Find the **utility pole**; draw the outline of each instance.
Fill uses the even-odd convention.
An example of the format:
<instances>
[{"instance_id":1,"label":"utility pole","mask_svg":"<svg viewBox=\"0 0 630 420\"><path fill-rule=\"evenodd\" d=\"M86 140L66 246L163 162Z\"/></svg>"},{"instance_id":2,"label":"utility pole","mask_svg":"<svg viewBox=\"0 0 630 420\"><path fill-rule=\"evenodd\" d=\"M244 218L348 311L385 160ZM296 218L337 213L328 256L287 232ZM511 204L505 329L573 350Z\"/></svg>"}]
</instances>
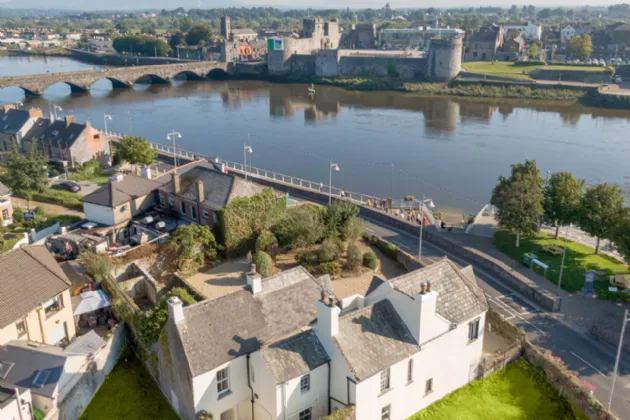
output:
<instances>
[{"instance_id":1,"label":"utility pole","mask_svg":"<svg viewBox=\"0 0 630 420\"><path fill-rule=\"evenodd\" d=\"M626 324L629 320L628 311L627 308L624 312L624 317L619 341L614 369L613 380L611 388L609 400L608 405L609 412L611 409L614 392L615 384L617 376L619 362L621 354L622 347Z\"/></svg>"},{"instance_id":2,"label":"utility pole","mask_svg":"<svg viewBox=\"0 0 630 420\"><path fill-rule=\"evenodd\" d=\"M395 165L393 164L391 164L391 168L390 185L390 198L393 199L393 183L394 171Z\"/></svg>"},{"instance_id":3,"label":"utility pole","mask_svg":"<svg viewBox=\"0 0 630 420\"><path fill-rule=\"evenodd\" d=\"M557 289L557 294L559 298L560 295L561 284L562 282L563 268L567 247L567 242L568 232L569 226L566 227L564 242L564 247L561 261L561 265L560 269L559 278Z\"/></svg>"},{"instance_id":4,"label":"utility pole","mask_svg":"<svg viewBox=\"0 0 630 420\"><path fill-rule=\"evenodd\" d=\"M182 139L182 135L174 130L167 134L167 140L171 140L172 141L173 149L173 156L174 160L175 172L177 171L177 163L176 144L175 139L178 138Z\"/></svg>"}]
</instances>

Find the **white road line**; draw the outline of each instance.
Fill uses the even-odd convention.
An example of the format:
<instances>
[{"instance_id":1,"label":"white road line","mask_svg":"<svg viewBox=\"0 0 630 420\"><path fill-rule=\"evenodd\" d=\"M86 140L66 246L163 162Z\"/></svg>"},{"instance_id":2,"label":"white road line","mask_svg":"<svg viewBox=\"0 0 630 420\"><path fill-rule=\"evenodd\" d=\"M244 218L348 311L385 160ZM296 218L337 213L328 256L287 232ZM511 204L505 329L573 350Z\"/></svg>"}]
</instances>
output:
<instances>
[{"instance_id":1,"label":"white road line","mask_svg":"<svg viewBox=\"0 0 630 420\"><path fill-rule=\"evenodd\" d=\"M399 242L394 240L391 240L389 241L399 246L400 247L407 249L411 249L409 247Z\"/></svg>"},{"instance_id":2,"label":"white road line","mask_svg":"<svg viewBox=\"0 0 630 420\"><path fill-rule=\"evenodd\" d=\"M570 352L570 353L579 359L590 367L597 372L602 376L606 377L604 374L588 362L586 360L579 356L575 353L571 351Z\"/></svg>"},{"instance_id":3,"label":"white road line","mask_svg":"<svg viewBox=\"0 0 630 420\"><path fill-rule=\"evenodd\" d=\"M512 310L504 303L498 300L495 300L496 304L497 303L510 313L514 314L516 316L529 325L537 330L544 335L546 335L546 333L542 330L530 322L525 319L519 314Z\"/></svg>"},{"instance_id":4,"label":"white road line","mask_svg":"<svg viewBox=\"0 0 630 420\"><path fill-rule=\"evenodd\" d=\"M366 228L364 228L364 230L373 234L375 233L372 229Z\"/></svg>"}]
</instances>

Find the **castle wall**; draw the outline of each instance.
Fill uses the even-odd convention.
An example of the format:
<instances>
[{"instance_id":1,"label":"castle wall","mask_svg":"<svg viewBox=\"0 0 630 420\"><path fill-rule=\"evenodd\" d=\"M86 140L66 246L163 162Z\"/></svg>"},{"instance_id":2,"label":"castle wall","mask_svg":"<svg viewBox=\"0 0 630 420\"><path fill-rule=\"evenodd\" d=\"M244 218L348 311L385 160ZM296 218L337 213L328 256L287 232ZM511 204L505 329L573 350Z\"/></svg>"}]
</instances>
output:
<instances>
[{"instance_id":1,"label":"castle wall","mask_svg":"<svg viewBox=\"0 0 630 420\"><path fill-rule=\"evenodd\" d=\"M433 81L447 81L456 77L461 71L462 52L463 44L462 39L457 38L452 40L436 39L432 40L428 60L427 79Z\"/></svg>"},{"instance_id":2,"label":"castle wall","mask_svg":"<svg viewBox=\"0 0 630 420\"><path fill-rule=\"evenodd\" d=\"M339 56L339 74L346 76L360 76L397 77L404 81L418 80L422 80L426 77L427 59L423 58L403 58L381 57L357 56Z\"/></svg>"}]
</instances>

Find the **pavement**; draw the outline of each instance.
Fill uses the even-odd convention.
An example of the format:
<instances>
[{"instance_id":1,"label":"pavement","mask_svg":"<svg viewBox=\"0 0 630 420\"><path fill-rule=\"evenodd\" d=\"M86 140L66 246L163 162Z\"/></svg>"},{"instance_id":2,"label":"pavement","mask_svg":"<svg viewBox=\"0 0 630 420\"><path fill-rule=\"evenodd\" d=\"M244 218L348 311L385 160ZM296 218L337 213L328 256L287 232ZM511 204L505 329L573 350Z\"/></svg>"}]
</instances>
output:
<instances>
[{"instance_id":1,"label":"pavement","mask_svg":"<svg viewBox=\"0 0 630 420\"><path fill-rule=\"evenodd\" d=\"M615 347L606 343L597 341L589 332L593 317L591 311L609 310L612 306L610 302L603 302L577 295L571 296L562 290L563 304L563 313L552 314L543 310L504 284L495 276L473 265L479 285L486 295L489 305L496 310L507 320L525 331L531 342L549 350L564 361L569 369L575 372L580 379L587 381L596 387L595 396L606 406L608 402L611 388L616 351ZM622 354L611 410L622 419L630 419L630 358ZM417 255L419 248L419 237L384 225L377 221L365 220L365 228L368 232L388 240L407 252ZM462 267L471 264L423 240L422 257L431 261L447 257ZM548 284L547 288L556 286L543 279ZM617 307L618 312L622 313L623 307ZM467 235L462 234L460 239Z\"/></svg>"}]
</instances>

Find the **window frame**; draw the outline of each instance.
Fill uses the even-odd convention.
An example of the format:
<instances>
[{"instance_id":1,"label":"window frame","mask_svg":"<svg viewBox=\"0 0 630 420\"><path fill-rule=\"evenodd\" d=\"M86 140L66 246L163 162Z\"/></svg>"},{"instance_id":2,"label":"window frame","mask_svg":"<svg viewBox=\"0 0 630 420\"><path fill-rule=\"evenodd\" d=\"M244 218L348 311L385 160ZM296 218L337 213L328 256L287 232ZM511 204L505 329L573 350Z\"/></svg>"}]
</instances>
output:
<instances>
[{"instance_id":1,"label":"window frame","mask_svg":"<svg viewBox=\"0 0 630 420\"><path fill-rule=\"evenodd\" d=\"M480 318L478 318L468 323L468 339L469 343L475 341L479 338L480 326Z\"/></svg>"},{"instance_id":2,"label":"window frame","mask_svg":"<svg viewBox=\"0 0 630 420\"><path fill-rule=\"evenodd\" d=\"M382 371L381 370L380 383L380 389L381 393L383 393L387 391L391 388L391 384L390 379L391 381L390 373L390 369L389 367Z\"/></svg>"},{"instance_id":3,"label":"window frame","mask_svg":"<svg viewBox=\"0 0 630 420\"><path fill-rule=\"evenodd\" d=\"M168 200L168 203L170 207L174 207L175 201L173 197L171 196L169 196L167 202Z\"/></svg>"},{"instance_id":4,"label":"window frame","mask_svg":"<svg viewBox=\"0 0 630 420\"><path fill-rule=\"evenodd\" d=\"M191 216L193 219L197 219L197 210L196 206L192 205L190 206L191 210Z\"/></svg>"},{"instance_id":5,"label":"window frame","mask_svg":"<svg viewBox=\"0 0 630 420\"><path fill-rule=\"evenodd\" d=\"M312 407L309 407L299 412L298 419L299 420L312 420Z\"/></svg>"},{"instance_id":6,"label":"window frame","mask_svg":"<svg viewBox=\"0 0 630 420\"><path fill-rule=\"evenodd\" d=\"M186 215L186 202L184 200L180 200L180 213L184 215Z\"/></svg>"},{"instance_id":7,"label":"window frame","mask_svg":"<svg viewBox=\"0 0 630 420\"><path fill-rule=\"evenodd\" d=\"M25 336L27 333L26 323L25 319L21 319L15 323L18 338ZM20 332L19 324L20 325L22 325L22 332Z\"/></svg>"},{"instance_id":8,"label":"window frame","mask_svg":"<svg viewBox=\"0 0 630 420\"><path fill-rule=\"evenodd\" d=\"M408 383L412 383L413 381L413 375L414 361L411 357L408 362L407 371L407 381Z\"/></svg>"},{"instance_id":9,"label":"window frame","mask_svg":"<svg viewBox=\"0 0 630 420\"><path fill-rule=\"evenodd\" d=\"M210 218L210 214L209 214L208 210L204 209L202 211L202 218L204 219L208 219Z\"/></svg>"},{"instance_id":10,"label":"window frame","mask_svg":"<svg viewBox=\"0 0 630 420\"><path fill-rule=\"evenodd\" d=\"M5 220L9 219L10 218L9 211L6 207L5 209L2 209L2 219Z\"/></svg>"},{"instance_id":11,"label":"window frame","mask_svg":"<svg viewBox=\"0 0 630 420\"><path fill-rule=\"evenodd\" d=\"M43 304L44 314L48 317L52 316L64 308L63 298L61 294L59 294Z\"/></svg>"},{"instance_id":12,"label":"window frame","mask_svg":"<svg viewBox=\"0 0 630 420\"><path fill-rule=\"evenodd\" d=\"M381 410L381 420L390 420L391 418L391 404L386 404L388 405L383 406Z\"/></svg>"},{"instance_id":13,"label":"window frame","mask_svg":"<svg viewBox=\"0 0 630 420\"><path fill-rule=\"evenodd\" d=\"M217 386L217 394L219 398L229 393L230 391L229 371L229 367L227 365L225 368L218 370L216 374Z\"/></svg>"},{"instance_id":14,"label":"window frame","mask_svg":"<svg viewBox=\"0 0 630 420\"><path fill-rule=\"evenodd\" d=\"M310 388L311 383L310 378L310 374L306 374L300 378L300 388L301 394L303 394L309 392L311 387Z\"/></svg>"},{"instance_id":15,"label":"window frame","mask_svg":"<svg viewBox=\"0 0 630 420\"><path fill-rule=\"evenodd\" d=\"M427 395L433 392L433 378L430 378L425 381L425 395Z\"/></svg>"}]
</instances>

